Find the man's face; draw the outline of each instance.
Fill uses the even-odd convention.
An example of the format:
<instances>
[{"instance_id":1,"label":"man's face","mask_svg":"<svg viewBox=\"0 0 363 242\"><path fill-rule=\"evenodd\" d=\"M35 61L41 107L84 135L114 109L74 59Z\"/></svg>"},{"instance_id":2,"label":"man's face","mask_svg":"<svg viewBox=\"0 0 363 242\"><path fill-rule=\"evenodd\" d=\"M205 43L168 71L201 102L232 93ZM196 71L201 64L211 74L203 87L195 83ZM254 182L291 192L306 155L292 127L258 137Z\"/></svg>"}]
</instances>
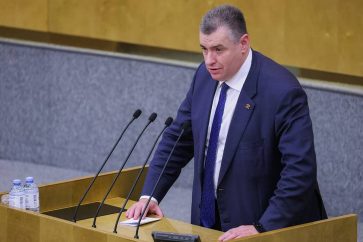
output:
<instances>
[{"instance_id":1,"label":"man's face","mask_svg":"<svg viewBox=\"0 0 363 242\"><path fill-rule=\"evenodd\" d=\"M236 42L232 40L230 31L226 26L222 26L212 33L208 35L204 34L200 32L200 45L202 49L205 62L207 68L209 72L214 80L223 81L229 80L231 78L236 74L245 60L247 56L249 48L249 39L247 34L243 35L240 40Z\"/></svg>"}]
</instances>

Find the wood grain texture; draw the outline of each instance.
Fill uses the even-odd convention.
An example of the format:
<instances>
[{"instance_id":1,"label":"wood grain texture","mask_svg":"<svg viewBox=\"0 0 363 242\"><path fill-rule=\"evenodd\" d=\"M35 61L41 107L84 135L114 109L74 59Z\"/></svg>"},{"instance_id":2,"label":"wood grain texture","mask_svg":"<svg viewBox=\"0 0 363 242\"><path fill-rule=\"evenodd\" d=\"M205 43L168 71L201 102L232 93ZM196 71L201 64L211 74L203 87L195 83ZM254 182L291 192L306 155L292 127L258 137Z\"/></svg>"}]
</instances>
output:
<instances>
[{"instance_id":1,"label":"wood grain texture","mask_svg":"<svg viewBox=\"0 0 363 242\"><path fill-rule=\"evenodd\" d=\"M47 8L48 4L48 0L33 0L29 1L25 0L10 0L12 1L4 0L0 0L0 26L6 26L25 29L29 30L44 31L48 30L47 20L48 16L48 10Z\"/></svg>"},{"instance_id":2,"label":"wood grain texture","mask_svg":"<svg viewBox=\"0 0 363 242\"><path fill-rule=\"evenodd\" d=\"M39 187L40 195L40 210L43 212L68 207L75 206L83 195L90 183L93 177L89 176L81 178L62 182L54 183ZM116 172L109 172L101 174L97 179L85 199L83 203L88 203L97 201L101 201L116 175L118 173ZM139 167L135 168L131 168L125 169L119 177L114 187L108 197L108 198L119 197L126 197L133 182L139 170ZM147 170L147 167L143 173L137 186L136 187L131 199L137 200L140 194Z\"/></svg>"},{"instance_id":3,"label":"wood grain texture","mask_svg":"<svg viewBox=\"0 0 363 242\"><path fill-rule=\"evenodd\" d=\"M0 241L9 242L19 241L34 242L111 242L132 241L152 241L151 234L152 231L163 231L181 233L197 234L201 236L201 241L216 241L222 232L204 228L164 217L159 221L148 224L141 227L139 240L133 238L135 231L135 227L118 226L118 234L112 233L117 214L113 214L99 217L97 220L97 228L91 228L92 219L81 220L76 223L59 219L42 214L13 208L0 204ZM347 215L320 221L273 231L258 235L236 240L237 241L260 242L320 242L324 241L335 242L357 242L357 215ZM76 179L40 186L41 202L43 210L62 208L75 204L82 189L87 185L91 177L83 177L85 178ZM140 168L130 168L125 170L121 176L126 180L121 179L116 190L106 202L108 204L120 207L123 203L125 194L129 189L133 179ZM88 202L94 202L99 199L100 195L104 193L108 186L107 182L115 175L115 172L109 172L101 175L100 181ZM137 188L136 194L140 192L140 188ZM123 214L121 221L126 218ZM71 196L66 193L74 194ZM132 205L132 201L128 205Z\"/></svg>"},{"instance_id":4,"label":"wood grain texture","mask_svg":"<svg viewBox=\"0 0 363 242\"><path fill-rule=\"evenodd\" d=\"M363 33L361 29L363 25L363 1L359 0L346 1L342 0L308 0L304 1L290 0L268 0L258 1L248 0L244 1L232 0L227 1L217 0L202 1L188 0L169 1L161 0L51 0L36 0L32 1L16 0L12 1L0 0L0 26L37 30L52 33L148 46L192 52L200 52L198 32L201 17L210 9L223 3L230 3L242 9L246 18L253 48L259 50L272 58L285 65L316 70L359 76L363 76Z\"/></svg>"},{"instance_id":5,"label":"wood grain texture","mask_svg":"<svg viewBox=\"0 0 363 242\"><path fill-rule=\"evenodd\" d=\"M241 239L235 241L261 242L292 242L290 241L299 242L321 242L325 241L334 242L357 242L357 216L352 214L351 215L347 215L328 219L287 228L268 232L259 235Z\"/></svg>"}]
</instances>

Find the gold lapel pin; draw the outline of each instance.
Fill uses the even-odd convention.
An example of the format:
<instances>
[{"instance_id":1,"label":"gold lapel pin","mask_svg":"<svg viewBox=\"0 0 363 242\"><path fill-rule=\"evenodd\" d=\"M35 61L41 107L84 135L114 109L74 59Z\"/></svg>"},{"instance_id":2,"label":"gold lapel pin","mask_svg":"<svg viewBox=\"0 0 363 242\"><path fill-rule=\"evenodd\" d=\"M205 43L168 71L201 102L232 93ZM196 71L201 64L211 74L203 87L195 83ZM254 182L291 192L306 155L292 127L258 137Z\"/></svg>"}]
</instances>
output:
<instances>
[{"instance_id":1,"label":"gold lapel pin","mask_svg":"<svg viewBox=\"0 0 363 242\"><path fill-rule=\"evenodd\" d=\"M251 105L247 103L247 105L246 103L244 107L249 110L250 108L251 110Z\"/></svg>"}]
</instances>

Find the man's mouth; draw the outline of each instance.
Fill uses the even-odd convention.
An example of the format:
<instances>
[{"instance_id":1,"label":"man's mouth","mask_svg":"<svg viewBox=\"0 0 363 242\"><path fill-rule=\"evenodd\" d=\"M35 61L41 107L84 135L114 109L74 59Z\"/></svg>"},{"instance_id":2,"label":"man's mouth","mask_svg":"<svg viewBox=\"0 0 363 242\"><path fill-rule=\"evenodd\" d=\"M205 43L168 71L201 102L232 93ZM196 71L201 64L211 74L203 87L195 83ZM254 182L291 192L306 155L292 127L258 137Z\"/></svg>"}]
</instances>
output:
<instances>
[{"instance_id":1,"label":"man's mouth","mask_svg":"<svg viewBox=\"0 0 363 242\"><path fill-rule=\"evenodd\" d=\"M215 77L219 76L221 73L220 69L210 69L209 71L210 75L214 76Z\"/></svg>"},{"instance_id":2,"label":"man's mouth","mask_svg":"<svg viewBox=\"0 0 363 242\"><path fill-rule=\"evenodd\" d=\"M222 69L220 68L208 68L209 72L211 73L215 73L220 71Z\"/></svg>"}]
</instances>

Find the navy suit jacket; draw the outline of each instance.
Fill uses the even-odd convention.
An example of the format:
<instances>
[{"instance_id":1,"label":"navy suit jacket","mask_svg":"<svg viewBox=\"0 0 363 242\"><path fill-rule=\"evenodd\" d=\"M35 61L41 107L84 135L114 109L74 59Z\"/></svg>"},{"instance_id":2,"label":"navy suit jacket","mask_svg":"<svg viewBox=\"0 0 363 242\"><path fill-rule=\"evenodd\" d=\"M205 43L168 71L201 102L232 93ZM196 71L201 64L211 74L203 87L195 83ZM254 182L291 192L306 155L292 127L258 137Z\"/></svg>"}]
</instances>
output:
<instances>
[{"instance_id":1,"label":"navy suit jacket","mask_svg":"<svg viewBox=\"0 0 363 242\"><path fill-rule=\"evenodd\" d=\"M326 214L319 190L317 180L316 158L314 148L312 125L310 117L306 94L295 77L284 68L256 51L253 51L252 65L239 97L227 136L218 183L216 186L218 207L223 231L242 225L249 225L258 222L267 230L271 230L326 218ZM192 202L192 224L200 225L200 208L203 168L205 156L205 147L210 111L217 83L209 74L203 62L197 70L190 88L177 113L177 117L171 126L166 130L150 165L143 191L143 195L149 195L172 148L184 122L190 120L191 128L186 131L176 148L154 195L157 200L161 201L170 187L178 177L182 168L194 157L194 174Z\"/></svg>"}]
</instances>

